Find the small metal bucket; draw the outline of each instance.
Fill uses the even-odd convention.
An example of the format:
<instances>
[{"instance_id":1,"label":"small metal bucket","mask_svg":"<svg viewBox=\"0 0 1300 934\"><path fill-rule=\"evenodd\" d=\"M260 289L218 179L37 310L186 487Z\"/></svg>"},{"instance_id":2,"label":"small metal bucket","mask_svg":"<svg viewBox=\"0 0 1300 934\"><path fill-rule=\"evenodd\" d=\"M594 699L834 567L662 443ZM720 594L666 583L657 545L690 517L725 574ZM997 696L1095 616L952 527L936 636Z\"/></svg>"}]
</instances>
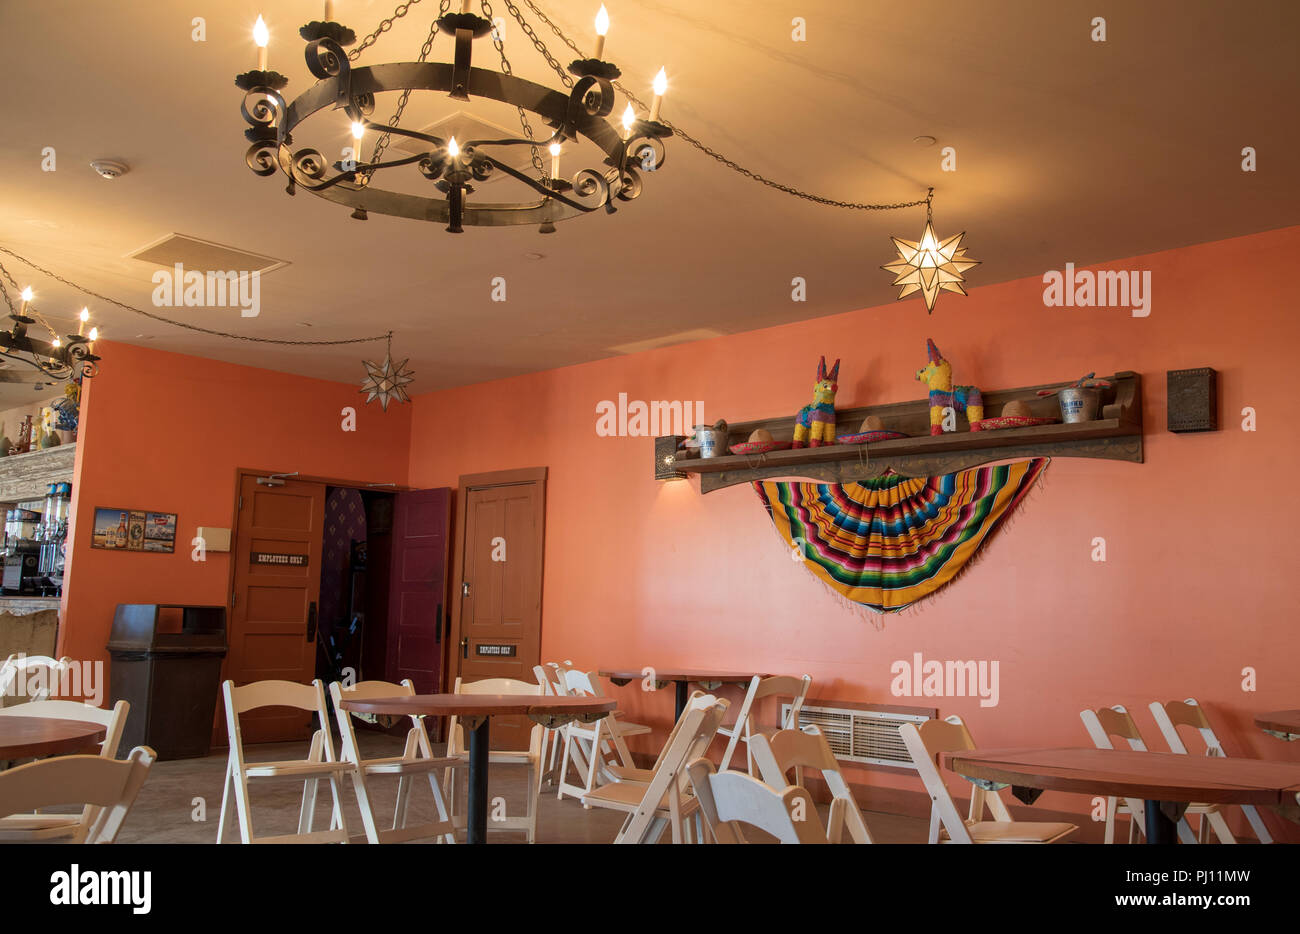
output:
<instances>
[{"instance_id":1,"label":"small metal bucket","mask_svg":"<svg viewBox=\"0 0 1300 934\"><path fill-rule=\"evenodd\" d=\"M1095 420L1098 414L1100 399L1100 390L1089 388L1068 387L1059 390L1059 399L1062 422L1067 423L1077 423Z\"/></svg>"},{"instance_id":2,"label":"small metal bucket","mask_svg":"<svg viewBox=\"0 0 1300 934\"><path fill-rule=\"evenodd\" d=\"M699 444L700 458L712 458L727 454L727 447L728 431L715 429L711 426L702 426L695 426L694 433L695 437Z\"/></svg>"}]
</instances>

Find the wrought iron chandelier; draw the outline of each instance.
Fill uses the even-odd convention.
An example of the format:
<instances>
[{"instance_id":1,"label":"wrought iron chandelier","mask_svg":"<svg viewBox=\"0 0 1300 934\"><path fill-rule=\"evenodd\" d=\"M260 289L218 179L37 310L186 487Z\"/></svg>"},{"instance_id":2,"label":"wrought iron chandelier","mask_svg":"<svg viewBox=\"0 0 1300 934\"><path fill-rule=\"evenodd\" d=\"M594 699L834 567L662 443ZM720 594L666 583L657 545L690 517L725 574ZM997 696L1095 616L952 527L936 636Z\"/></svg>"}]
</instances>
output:
<instances>
[{"instance_id":1,"label":"wrought iron chandelier","mask_svg":"<svg viewBox=\"0 0 1300 934\"><path fill-rule=\"evenodd\" d=\"M31 304L34 296L30 285L19 292L20 306L16 310L5 284L0 281L0 295L9 307L11 324L8 330L0 330L0 368L12 362L22 363L36 370L45 378L56 380L78 380L85 376L94 376L98 371L97 363L101 358L93 353L94 343L98 336L97 328L92 326L88 335L82 334L89 319L89 310L83 308L79 316L78 334L60 337L57 332ZM28 326L38 323L50 332L50 341L36 339L28 333ZM0 265L0 272L6 280L10 278L7 271ZM0 382L16 381L1 378Z\"/></svg>"},{"instance_id":2,"label":"wrought iron chandelier","mask_svg":"<svg viewBox=\"0 0 1300 934\"><path fill-rule=\"evenodd\" d=\"M630 202L642 193L642 172L661 169L665 161L664 141L673 131L657 118L666 83L662 70L655 83L655 99L646 119L638 119L629 102L620 133L606 120L615 103L613 83L622 72L602 57L608 18L602 6L597 22L596 57L573 61L565 71L510 0L504 5L565 85L564 93L513 75L488 0L480 0L481 16L470 11L471 0L461 0L459 13L450 12L451 0L443 0L418 61L356 66L352 62L418 0L402 4L349 54L345 48L356 43L355 31L333 20L333 2L325 3L325 21L312 21L300 28L308 69L319 81L289 104L281 94L289 79L266 67L269 34L260 17L253 36L259 48L258 69L238 75L235 84L246 93L240 110L249 126L246 163L259 177L284 172L290 196L299 188L353 210L352 217L362 220L371 212L447 224L446 231L460 234L465 226L537 225L542 233L554 232L556 222L601 210L614 213L616 201ZM412 91L442 92L464 103L478 96L517 107L523 135L517 138L454 140L402 127L398 123ZM315 148L294 149L293 132L309 118L324 110L343 110L352 124L357 161L330 161ZM581 138L591 141L604 155L603 167L580 169L568 181L558 176L558 146ZM500 172L533 189L537 197L509 203L478 203L473 182L482 182ZM377 172L411 165L440 192L433 197L382 189L373 183ZM501 57L500 72L472 65L474 41L489 36ZM530 146L535 178L494 157L504 147ZM396 112L386 125L372 121L377 93L400 92ZM408 157L382 160L391 133L407 138L423 151ZM450 63L426 61L438 32L451 36L455 49ZM368 130L382 132L367 162L360 161L360 142ZM535 136L527 114L543 119L552 132L542 139ZM552 158L549 172L538 148L549 148Z\"/></svg>"}]
</instances>

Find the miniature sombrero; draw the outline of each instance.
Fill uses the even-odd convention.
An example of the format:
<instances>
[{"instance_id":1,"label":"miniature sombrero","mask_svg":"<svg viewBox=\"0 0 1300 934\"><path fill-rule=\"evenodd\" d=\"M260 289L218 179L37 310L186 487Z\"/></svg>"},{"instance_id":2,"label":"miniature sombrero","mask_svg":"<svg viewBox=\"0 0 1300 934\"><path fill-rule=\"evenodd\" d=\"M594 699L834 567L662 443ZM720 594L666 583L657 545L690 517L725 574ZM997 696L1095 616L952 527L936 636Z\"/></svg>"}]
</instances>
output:
<instances>
[{"instance_id":1,"label":"miniature sombrero","mask_svg":"<svg viewBox=\"0 0 1300 934\"><path fill-rule=\"evenodd\" d=\"M859 432L836 436L836 444L861 444L872 443L908 437L905 433L885 429L883 421L877 416L868 416L861 425Z\"/></svg>"},{"instance_id":2,"label":"miniature sombrero","mask_svg":"<svg viewBox=\"0 0 1300 934\"><path fill-rule=\"evenodd\" d=\"M764 429L756 429L750 436L747 442L731 445L728 449L732 454L741 455L756 455L778 450L786 450L792 447L793 441L774 441L770 432Z\"/></svg>"},{"instance_id":3,"label":"miniature sombrero","mask_svg":"<svg viewBox=\"0 0 1300 934\"><path fill-rule=\"evenodd\" d=\"M1005 405L1001 416L982 419L971 423L970 427L971 431L983 431L1030 427L1060 422L1058 417L1037 417L1031 416L1029 407L1024 401L1011 401Z\"/></svg>"}]
</instances>

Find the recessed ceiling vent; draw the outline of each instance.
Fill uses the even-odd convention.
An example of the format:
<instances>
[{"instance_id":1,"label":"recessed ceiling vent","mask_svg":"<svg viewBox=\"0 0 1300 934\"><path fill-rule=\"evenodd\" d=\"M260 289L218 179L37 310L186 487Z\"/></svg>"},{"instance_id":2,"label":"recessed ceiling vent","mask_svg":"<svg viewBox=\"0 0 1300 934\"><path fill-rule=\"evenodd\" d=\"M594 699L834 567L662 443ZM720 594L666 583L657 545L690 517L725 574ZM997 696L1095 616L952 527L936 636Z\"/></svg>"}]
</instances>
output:
<instances>
[{"instance_id":1,"label":"recessed ceiling vent","mask_svg":"<svg viewBox=\"0 0 1300 934\"><path fill-rule=\"evenodd\" d=\"M266 273L287 265L286 261L184 235L173 233L128 255L132 258L157 266L169 269L180 263L185 270L253 272Z\"/></svg>"},{"instance_id":2,"label":"recessed ceiling vent","mask_svg":"<svg viewBox=\"0 0 1300 934\"><path fill-rule=\"evenodd\" d=\"M518 138L523 136L522 126L511 130L464 112L458 111L417 130L419 132L446 140L453 137L462 145L468 140ZM531 159L531 146L486 146L484 150L499 162L536 179ZM421 140L393 135L391 148L411 154L425 154L432 146ZM552 129L544 124L533 126L538 140L544 141L550 137ZM497 171L485 182L473 182L476 187L510 177ZM549 166L550 153L539 143L539 154Z\"/></svg>"}]
</instances>

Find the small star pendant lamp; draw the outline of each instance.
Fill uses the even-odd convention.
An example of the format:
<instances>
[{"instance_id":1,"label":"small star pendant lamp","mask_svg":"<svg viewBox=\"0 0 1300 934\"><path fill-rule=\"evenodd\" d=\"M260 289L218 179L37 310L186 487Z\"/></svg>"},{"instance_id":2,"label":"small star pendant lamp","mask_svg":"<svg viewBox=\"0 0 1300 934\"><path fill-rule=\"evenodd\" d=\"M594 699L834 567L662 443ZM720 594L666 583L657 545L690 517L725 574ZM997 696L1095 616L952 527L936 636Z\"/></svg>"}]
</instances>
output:
<instances>
[{"instance_id":1,"label":"small star pendant lamp","mask_svg":"<svg viewBox=\"0 0 1300 934\"><path fill-rule=\"evenodd\" d=\"M899 300L915 292L920 291L927 307L927 313L932 313L939 291L949 291L964 295L968 294L962 286L965 271L980 263L966 256L966 249L960 245L966 232L959 233L941 241L934 234L932 223L932 208L933 188L926 198L927 218L922 238L917 242L891 237L899 258L880 268L895 274L894 285L901 286Z\"/></svg>"},{"instance_id":2,"label":"small star pendant lamp","mask_svg":"<svg viewBox=\"0 0 1300 934\"><path fill-rule=\"evenodd\" d=\"M394 365L391 355L391 331L388 335L388 348L383 363L378 365L370 361L362 361L367 373L361 384L361 393L367 394L366 405L378 398L385 412L390 401L409 402L409 397L404 387L412 381L414 373L406 368L408 359Z\"/></svg>"}]
</instances>

